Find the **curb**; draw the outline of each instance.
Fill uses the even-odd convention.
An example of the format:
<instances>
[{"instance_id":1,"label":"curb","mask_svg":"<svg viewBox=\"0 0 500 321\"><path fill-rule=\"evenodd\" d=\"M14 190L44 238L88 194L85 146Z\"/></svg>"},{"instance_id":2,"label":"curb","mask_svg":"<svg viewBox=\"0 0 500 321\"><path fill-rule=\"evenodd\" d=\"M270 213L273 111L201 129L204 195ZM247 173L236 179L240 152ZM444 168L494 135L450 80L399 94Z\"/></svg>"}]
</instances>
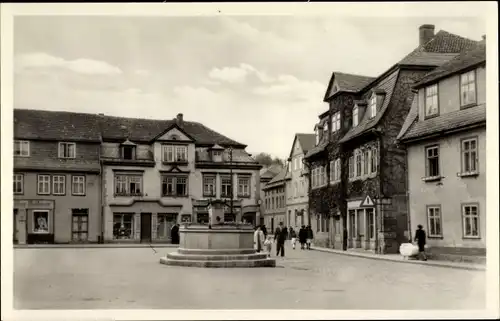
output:
<instances>
[{"instance_id":1,"label":"curb","mask_svg":"<svg viewBox=\"0 0 500 321\"><path fill-rule=\"evenodd\" d=\"M353 253L351 252L347 253L343 251L333 251L330 249L323 248L311 247L312 250L334 254L363 258L367 259L382 260L401 263L414 264L446 268L450 268L466 270L486 271L486 266L474 265L463 265L453 264L445 262L433 261L404 260L393 259L393 258L382 256L384 255L376 256L367 255L360 253Z\"/></svg>"},{"instance_id":2,"label":"curb","mask_svg":"<svg viewBox=\"0 0 500 321\"><path fill-rule=\"evenodd\" d=\"M96 245L90 244L81 245L61 244L55 244L50 245L16 245L12 248L17 249L79 249L102 248L161 248L178 248L178 245L166 244L142 244L138 245L134 244L94 244Z\"/></svg>"}]
</instances>

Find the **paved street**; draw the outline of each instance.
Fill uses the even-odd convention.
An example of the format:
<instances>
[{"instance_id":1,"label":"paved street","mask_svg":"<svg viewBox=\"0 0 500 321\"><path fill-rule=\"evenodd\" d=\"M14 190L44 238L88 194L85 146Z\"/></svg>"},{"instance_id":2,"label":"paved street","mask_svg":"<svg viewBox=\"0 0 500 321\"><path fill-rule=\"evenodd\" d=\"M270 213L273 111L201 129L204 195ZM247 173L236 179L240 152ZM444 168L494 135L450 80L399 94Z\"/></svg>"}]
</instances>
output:
<instances>
[{"instance_id":1,"label":"paved street","mask_svg":"<svg viewBox=\"0 0 500 321\"><path fill-rule=\"evenodd\" d=\"M150 248L15 249L14 305L16 309L239 309L483 309L485 297L484 291L485 272L416 265L375 260L311 251L292 250L288 245L286 259L278 258L277 268L244 269L209 269L174 267L159 264L159 258L174 249L166 248L156 249L157 254Z\"/></svg>"}]
</instances>

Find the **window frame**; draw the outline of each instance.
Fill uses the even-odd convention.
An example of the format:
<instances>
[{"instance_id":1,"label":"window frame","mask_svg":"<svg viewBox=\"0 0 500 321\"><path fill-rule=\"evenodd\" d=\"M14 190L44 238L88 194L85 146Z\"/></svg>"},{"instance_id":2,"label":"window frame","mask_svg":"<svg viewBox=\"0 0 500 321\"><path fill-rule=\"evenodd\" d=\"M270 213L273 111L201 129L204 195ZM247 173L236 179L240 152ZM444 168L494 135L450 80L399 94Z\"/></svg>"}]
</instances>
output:
<instances>
[{"instance_id":1,"label":"window frame","mask_svg":"<svg viewBox=\"0 0 500 321\"><path fill-rule=\"evenodd\" d=\"M137 157L137 150L136 146L128 145L122 145L121 148L121 158L124 160L135 160ZM131 150L131 158L125 158L125 150L127 149L130 148Z\"/></svg>"},{"instance_id":2,"label":"window frame","mask_svg":"<svg viewBox=\"0 0 500 321\"><path fill-rule=\"evenodd\" d=\"M230 198L234 197L234 190L233 177L232 178L231 174L221 174L220 177L220 197L223 198ZM228 194L224 193L223 194L224 190L223 186L229 186L228 188L230 193ZM225 178L227 180L229 177L230 183L228 184L224 184L223 182Z\"/></svg>"},{"instance_id":3,"label":"window frame","mask_svg":"<svg viewBox=\"0 0 500 321\"><path fill-rule=\"evenodd\" d=\"M440 114L439 93L439 86L438 82L433 84L429 85L424 88L424 119L427 119L439 116ZM433 113L428 113L428 98L432 97L436 96L436 103L435 112ZM436 92L433 96L428 96L428 91L432 88L436 87Z\"/></svg>"},{"instance_id":4,"label":"window frame","mask_svg":"<svg viewBox=\"0 0 500 321\"><path fill-rule=\"evenodd\" d=\"M67 195L66 194L66 175L65 175L55 174L57 175L52 175L51 182L52 180L52 195L63 196ZM58 178L62 178L63 191L61 192L56 193L56 187L55 189L56 184L56 177ZM59 184L62 182L57 182Z\"/></svg>"},{"instance_id":5,"label":"window frame","mask_svg":"<svg viewBox=\"0 0 500 321\"><path fill-rule=\"evenodd\" d=\"M427 233L427 238L443 239L443 225L442 212L442 208L440 204L429 204L431 205L426 205L426 209ZM439 233L437 234L432 234L431 222L431 218L435 219L438 218L439 220ZM436 208L439 212L437 216L436 217L435 211L436 213ZM430 213L433 209L433 213L432 218L430 214ZM436 224L434 222L434 228L436 228Z\"/></svg>"},{"instance_id":6,"label":"window frame","mask_svg":"<svg viewBox=\"0 0 500 321\"><path fill-rule=\"evenodd\" d=\"M362 175L361 173L363 168L362 159L362 154L360 150L356 148L355 153L355 176L353 177L361 177ZM359 171L358 169L359 166Z\"/></svg>"},{"instance_id":7,"label":"window frame","mask_svg":"<svg viewBox=\"0 0 500 321\"><path fill-rule=\"evenodd\" d=\"M165 163L188 163L189 161L188 149L188 145L182 144L162 144L162 162ZM178 158L178 151L181 147L184 151L185 159L181 160L177 160ZM172 158L168 160L168 150L169 148L173 149L171 154Z\"/></svg>"},{"instance_id":8,"label":"window frame","mask_svg":"<svg viewBox=\"0 0 500 321\"><path fill-rule=\"evenodd\" d=\"M374 93L373 93L370 99L369 104L370 117L368 118L373 119L377 114L377 95Z\"/></svg>"},{"instance_id":9,"label":"window frame","mask_svg":"<svg viewBox=\"0 0 500 321\"><path fill-rule=\"evenodd\" d=\"M202 192L204 197L215 197L217 192L217 176L213 174L202 174L202 181L203 187L202 185L203 190ZM212 187L213 193L206 193L206 191L205 187L211 185ZM212 180L212 183L211 184L207 184L207 180L210 180L208 179Z\"/></svg>"},{"instance_id":10,"label":"window frame","mask_svg":"<svg viewBox=\"0 0 500 321\"><path fill-rule=\"evenodd\" d=\"M21 189L20 187L20 191L16 191L15 187L14 189L13 187L13 194L16 195L23 195L24 193L24 174L18 173L13 173L13 182L14 184L18 184L19 182ZM19 179L21 180L16 180L16 176L21 178Z\"/></svg>"},{"instance_id":11,"label":"window frame","mask_svg":"<svg viewBox=\"0 0 500 321\"><path fill-rule=\"evenodd\" d=\"M124 213L114 212L112 213L113 217L113 240L115 240L119 239L117 234L116 236L114 226L116 222L115 223L115 218L116 216L120 216L120 223L124 225L124 217L127 216L131 217L130 237L125 239L130 240L134 240L135 238L135 228L137 223L135 219L136 217L135 213Z\"/></svg>"},{"instance_id":12,"label":"window frame","mask_svg":"<svg viewBox=\"0 0 500 321\"><path fill-rule=\"evenodd\" d=\"M340 123L341 118L340 111L338 111L332 114L331 125L332 125L331 130L333 134L341 129L340 127L341 121Z\"/></svg>"},{"instance_id":13,"label":"window frame","mask_svg":"<svg viewBox=\"0 0 500 321\"><path fill-rule=\"evenodd\" d=\"M51 193L51 175L45 174L37 174L37 195L50 195ZM46 192L41 192L40 189L41 177L45 177L48 178L48 182L44 182L48 184L48 191Z\"/></svg>"},{"instance_id":14,"label":"window frame","mask_svg":"<svg viewBox=\"0 0 500 321\"><path fill-rule=\"evenodd\" d=\"M460 104L460 108L462 109L477 105L477 69L473 69L462 73L459 76L459 84ZM472 102L464 103L463 98L463 94L464 92L462 91L465 86L470 86L472 83L472 88L474 88L474 101ZM464 85L462 77L469 74L473 74L474 78L473 82L468 82Z\"/></svg>"},{"instance_id":15,"label":"window frame","mask_svg":"<svg viewBox=\"0 0 500 321\"><path fill-rule=\"evenodd\" d=\"M119 173L115 173L114 176L114 196L128 196L126 197L135 196L143 196L144 194L144 185L143 174L139 174ZM138 193L131 193L130 190L130 184L133 183L129 181L131 177L138 178L139 178L140 188L140 192ZM117 190L117 181L118 177L125 177L125 188L126 192L122 193L118 193Z\"/></svg>"},{"instance_id":16,"label":"window frame","mask_svg":"<svg viewBox=\"0 0 500 321\"><path fill-rule=\"evenodd\" d=\"M16 157L30 157L30 141L24 140L14 140L13 153L15 158ZM16 150L15 145L18 144L19 144L19 151L20 151L19 155L14 154ZM23 154L23 145L28 147L26 149L26 154Z\"/></svg>"},{"instance_id":17,"label":"window frame","mask_svg":"<svg viewBox=\"0 0 500 321\"><path fill-rule=\"evenodd\" d=\"M161 197L188 197L189 195L189 175L183 174L162 174L161 177ZM177 190L178 185L178 180L179 178L184 179L186 180L185 185L185 194L180 194ZM172 179L172 188L173 192L172 194L164 193L164 184L168 184L168 179Z\"/></svg>"},{"instance_id":18,"label":"window frame","mask_svg":"<svg viewBox=\"0 0 500 321\"><path fill-rule=\"evenodd\" d=\"M378 168L378 148L376 147L372 147L370 150L370 166L371 174L376 173Z\"/></svg>"},{"instance_id":19,"label":"window frame","mask_svg":"<svg viewBox=\"0 0 500 321\"><path fill-rule=\"evenodd\" d=\"M348 167L348 175L349 179L354 179L356 177L355 174L355 159L354 155L350 155L352 156L349 156Z\"/></svg>"},{"instance_id":20,"label":"window frame","mask_svg":"<svg viewBox=\"0 0 500 321\"><path fill-rule=\"evenodd\" d=\"M479 172L478 166L479 164L479 155L478 151L479 151L478 145L479 141L478 136L473 136L469 137L461 138L460 142L461 146L460 145L461 161L461 169L460 176L468 176L477 175ZM474 160L475 170L469 170L467 171L465 167L465 153L469 152L467 153L469 153L469 167L471 164L471 153L474 152L475 156ZM475 142L475 147L474 149L470 149L466 151L464 148L465 142L469 142L469 146L470 146L470 142Z\"/></svg>"},{"instance_id":21,"label":"window frame","mask_svg":"<svg viewBox=\"0 0 500 321\"><path fill-rule=\"evenodd\" d=\"M353 127L357 127L359 124L359 107L357 106L356 105L353 109L352 116L353 122L352 120Z\"/></svg>"},{"instance_id":22,"label":"window frame","mask_svg":"<svg viewBox=\"0 0 500 321\"><path fill-rule=\"evenodd\" d=\"M433 145L428 145L424 147L425 155L425 179L429 180L436 179L440 179L441 177L440 155L440 146L437 144L431 144ZM428 151L432 149L436 149L437 151L437 156L432 156L436 158L437 158L437 163L438 171L437 175L430 175L430 159L428 155Z\"/></svg>"},{"instance_id":23,"label":"window frame","mask_svg":"<svg viewBox=\"0 0 500 321\"><path fill-rule=\"evenodd\" d=\"M58 145L58 158L63 159L75 159L76 157L76 143L74 142L59 142ZM73 146L73 150L74 154L72 157L71 155L67 156L64 155L66 150L69 146Z\"/></svg>"},{"instance_id":24,"label":"window frame","mask_svg":"<svg viewBox=\"0 0 500 321\"><path fill-rule=\"evenodd\" d=\"M52 223L51 219L50 210L44 209L36 209L32 211L31 218L32 222L31 226L31 232L34 234L42 234L46 235L49 234L49 235L54 233L51 233L51 223ZM46 213L47 215L47 232L45 232L35 231L35 213Z\"/></svg>"},{"instance_id":25,"label":"window frame","mask_svg":"<svg viewBox=\"0 0 500 321\"><path fill-rule=\"evenodd\" d=\"M481 239L480 217L480 207L478 202L469 202L465 203L461 203L461 207L462 227L462 238L465 239ZM466 221L465 208L467 207L475 207L476 209L477 225L477 235L466 235Z\"/></svg>"},{"instance_id":26,"label":"window frame","mask_svg":"<svg viewBox=\"0 0 500 321\"><path fill-rule=\"evenodd\" d=\"M251 178L252 178L251 174L237 174L237 193L238 197L246 198L250 198L252 194L251 189ZM244 186L240 184L240 180L248 180L248 185L247 187L249 192L245 193L246 192L240 193L240 186Z\"/></svg>"},{"instance_id":27,"label":"window frame","mask_svg":"<svg viewBox=\"0 0 500 321\"><path fill-rule=\"evenodd\" d=\"M71 178L71 195L76 196L85 196L86 194L86 176L84 175L72 175ZM82 178L82 182L83 192L81 193L75 193L74 186L75 183L78 184L80 183L74 180L77 179Z\"/></svg>"}]
</instances>

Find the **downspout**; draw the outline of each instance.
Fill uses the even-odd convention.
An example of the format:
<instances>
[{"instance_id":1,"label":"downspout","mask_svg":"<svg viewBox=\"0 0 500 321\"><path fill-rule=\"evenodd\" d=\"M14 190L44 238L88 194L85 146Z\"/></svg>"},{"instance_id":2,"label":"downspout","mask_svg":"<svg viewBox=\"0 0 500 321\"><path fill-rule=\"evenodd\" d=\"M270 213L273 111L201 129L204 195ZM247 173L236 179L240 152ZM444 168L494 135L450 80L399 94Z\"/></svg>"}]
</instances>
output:
<instances>
[{"instance_id":1,"label":"downspout","mask_svg":"<svg viewBox=\"0 0 500 321\"><path fill-rule=\"evenodd\" d=\"M404 145L400 142L397 143L404 148L403 150L405 155L405 159L404 163L405 169L405 176L406 198L407 216L407 220L408 238L410 244L412 241L411 217L410 208L410 203L409 182L409 171L408 152L406 146L407 145Z\"/></svg>"},{"instance_id":2,"label":"downspout","mask_svg":"<svg viewBox=\"0 0 500 321\"><path fill-rule=\"evenodd\" d=\"M99 158L100 167L99 172L99 176L101 181L100 184L99 203L101 207L100 219L101 223L100 236L100 243L103 244L104 242L104 225L105 227L104 218L104 206L103 202L104 198L104 187L103 168L103 164L101 158L101 145L99 145L99 154L98 152Z\"/></svg>"}]
</instances>

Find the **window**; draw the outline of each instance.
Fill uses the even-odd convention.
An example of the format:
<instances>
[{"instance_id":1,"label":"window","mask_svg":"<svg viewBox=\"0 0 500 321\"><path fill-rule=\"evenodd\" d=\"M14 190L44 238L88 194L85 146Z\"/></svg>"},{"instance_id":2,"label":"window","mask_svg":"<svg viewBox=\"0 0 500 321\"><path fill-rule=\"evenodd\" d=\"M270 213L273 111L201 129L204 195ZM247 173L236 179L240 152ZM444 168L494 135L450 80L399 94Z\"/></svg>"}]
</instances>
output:
<instances>
[{"instance_id":1,"label":"window","mask_svg":"<svg viewBox=\"0 0 500 321\"><path fill-rule=\"evenodd\" d=\"M187 196L188 192L187 185L188 177L184 175L180 176L168 175L163 175L162 178L162 196Z\"/></svg>"},{"instance_id":2,"label":"window","mask_svg":"<svg viewBox=\"0 0 500 321\"><path fill-rule=\"evenodd\" d=\"M329 179L330 181L334 181L335 177L335 170L334 166L335 167L334 163L335 163L334 161L330 161L329 166L330 164L329 171L330 169L329 174Z\"/></svg>"},{"instance_id":3,"label":"window","mask_svg":"<svg viewBox=\"0 0 500 321\"><path fill-rule=\"evenodd\" d=\"M355 210L349 210L349 236L352 238L356 238L357 236L357 229L356 218L356 214Z\"/></svg>"},{"instance_id":4,"label":"window","mask_svg":"<svg viewBox=\"0 0 500 321\"><path fill-rule=\"evenodd\" d=\"M353 178L355 176L354 171L354 158L355 157L351 156L349 158L349 178Z\"/></svg>"},{"instance_id":5,"label":"window","mask_svg":"<svg viewBox=\"0 0 500 321\"><path fill-rule=\"evenodd\" d=\"M187 162L187 146L183 145L163 145L163 162Z\"/></svg>"},{"instance_id":6,"label":"window","mask_svg":"<svg viewBox=\"0 0 500 321\"><path fill-rule=\"evenodd\" d=\"M371 239L375 238L375 216L374 209L372 208L368 208L365 210L368 218L368 235L369 239Z\"/></svg>"},{"instance_id":7,"label":"window","mask_svg":"<svg viewBox=\"0 0 500 321\"><path fill-rule=\"evenodd\" d=\"M60 142L59 145L59 158L75 158L76 156L76 144L74 143Z\"/></svg>"},{"instance_id":8,"label":"window","mask_svg":"<svg viewBox=\"0 0 500 321\"><path fill-rule=\"evenodd\" d=\"M477 138L466 139L462 140L462 173L475 173L477 170Z\"/></svg>"},{"instance_id":9,"label":"window","mask_svg":"<svg viewBox=\"0 0 500 321\"><path fill-rule=\"evenodd\" d=\"M125 213L121 214L113 214L113 239L133 239L133 232L134 214L130 213Z\"/></svg>"},{"instance_id":10,"label":"window","mask_svg":"<svg viewBox=\"0 0 500 321\"><path fill-rule=\"evenodd\" d=\"M24 188L24 175L22 174L14 174L13 177L13 193L16 194L23 194Z\"/></svg>"},{"instance_id":11,"label":"window","mask_svg":"<svg viewBox=\"0 0 500 321\"><path fill-rule=\"evenodd\" d=\"M231 179L232 177L228 175L224 175L222 176L221 177L221 197L232 197L232 193L233 194L231 190L232 184Z\"/></svg>"},{"instance_id":12,"label":"window","mask_svg":"<svg viewBox=\"0 0 500 321\"><path fill-rule=\"evenodd\" d=\"M471 204L462 204L463 226L463 236L466 238L479 238L479 215L478 206Z\"/></svg>"},{"instance_id":13,"label":"window","mask_svg":"<svg viewBox=\"0 0 500 321\"><path fill-rule=\"evenodd\" d=\"M203 178L203 195L206 196L215 196L216 194L216 177L212 175L204 175Z\"/></svg>"},{"instance_id":14,"label":"window","mask_svg":"<svg viewBox=\"0 0 500 321\"><path fill-rule=\"evenodd\" d=\"M475 70L462 74L460 78L461 98L461 106L465 106L473 104L477 103L476 102L476 91L475 74Z\"/></svg>"},{"instance_id":15,"label":"window","mask_svg":"<svg viewBox=\"0 0 500 321\"><path fill-rule=\"evenodd\" d=\"M362 164L362 154L358 149L355 153L356 161L356 170L355 175L356 177L361 176Z\"/></svg>"},{"instance_id":16,"label":"window","mask_svg":"<svg viewBox=\"0 0 500 321\"><path fill-rule=\"evenodd\" d=\"M33 233L40 234L48 234L49 232L49 211L45 210L34 210L33 213Z\"/></svg>"},{"instance_id":17,"label":"window","mask_svg":"<svg viewBox=\"0 0 500 321\"><path fill-rule=\"evenodd\" d=\"M378 156L378 152L377 148L372 148L371 151L371 172L374 173L377 171Z\"/></svg>"},{"instance_id":18,"label":"window","mask_svg":"<svg viewBox=\"0 0 500 321\"><path fill-rule=\"evenodd\" d=\"M427 209L427 216L429 233L428 237L441 237L442 235L441 224L441 211L439 206L428 206Z\"/></svg>"},{"instance_id":19,"label":"window","mask_svg":"<svg viewBox=\"0 0 500 321\"><path fill-rule=\"evenodd\" d=\"M50 193L50 175L38 175L37 184L37 190L38 194L43 195L51 194Z\"/></svg>"},{"instance_id":20,"label":"window","mask_svg":"<svg viewBox=\"0 0 500 321\"><path fill-rule=\"evenodd\" d=\"M14 146L13 150L14 152L14 156L23 157L28 157L30 154L30 146L29 141L23 141L15 140L14 142Z\"/></svg>"},{"instance_id":21,"label":"window","mask_svg":"<svg viewBox=\"0 0 500 321\"><path fill-rule=\"evenodd\" d=\"M369 174L370 156L368 148L363 151L363 165L364 169L363 170L363 174L367 175L368 174Z\"/></svg>"},{"instance_id":22,"label":"window","mask_svg":"<svg viewBox=\"0 0 500 321\"><path fill-rule=\"evenodd\" d=\"M122 158L126 160L131 160L135 159L135 146L122 146Z\"/></svg>"},{"instance_id":23,"label":"window","mask_svg":"<svg viewBox=\"0 0 500 321\"><path fill-rule=\"evenodd\" d=\"M359 123L359 110L357 106L355 108L354 106L353 112L353 116L352 114L353 120L353 127L356 127Z\"/></svg>"},{"instance_id":24,"label":"window","mask_svg":"<svg viewBox=\"0 0 500 321\"><path fill-rule=\"evenodd\" d=\"M72 241L79 242L84 242L88 240L88 209L72 209Z\"/></svg>"},{"instance_id":25,"label":"window","mask_svg":"<svg viewBox=\"0 0 500 321\"><path fill-rule=\"evenodd\" d=\"M340 158L337 158L334 163L334 181L340 181L341 179L341 162Z\"/></svg>"},{"instance_id":26,"label":"window","mask_svg":"<svg viewBox=\"0 0 500 321\"><path fill-rule=\"evenodd\" d=\"M115 177L115 194L119 196L123 196L142 195L142 175L132 175L116 174Z\"/></svg>"},{"instance_id":27,"label":"window","mask_svg":"<svg viewBox=\"0 0 500 321\"><path fill-rule=\"evenodd\" d=\"M320 184L321 186L325 184L326 184L327 176L326 178L326 173L325 169L327 169L323 166L320 166L320 172L319 170L320 179L319 177L320 181Z\"/></svg>"},{"instance_id":28,"label":"window","mask_svg":"<svg viewBox=\"0 0 500 321\"><path fill-rule=\"evenodd\" d=\"M426 159L427 157L426 176L429 177L437 177L440 175L439 172L439 150L438 146L432 146L426 148Z\"/></svg>"},{"instance_id":29,"label":"window","mask_svg":"<svg viewBox=\"0 0 500 321\"><path fill-rule=\"evenodd\" d=\"M438 110L438 86L439 85L435 84L425 88L425 116L430 116L437 115L439 111Z\"/></svg>"},{"instance_id":30,"label":"window","mask_svg":"<svg viewBox=\"0 0 500 321\"><path fill-rule=\"evenodd\" d=\"M157 216L157 239L170 239L171 234L171 230L173 226L177 221L176 216L178 215L174 214L162 213L158 213Z\"/></svg>"},{"instance_id":31,"label":"window","mask_svg":"<svg viewBox=\"0 0 500 321\"><path fill-rule=\"evenodd\" d=\"M337 131L341 129L340 126L340 112L337 112L332 115L332 133Z\"/></svg>"},{"instance_id":32,"label":"window","mask_svg":"<svg viewBox=\"0 0 500 321\"><path fill-rule=\"evenodd\" d=\"M328 122L325 122L323 128L323 137L328 137Z\"/></svg>"},{"instance_id":33,"label":"window","mask_svg":"<svg viewBox=\"0 0 500 321\"><path fill-rule=\"evenodd\" d=\"M319 143L319 130L317 127L315 130L315 144L318 145Z\"/></svg>"},{"instance_id":34,"label":"window","mask_svg":"<svg viewBox=\"0 0 500 321\"><path fill-rule=\"evenodd\" d=\"M377 112L377 98L375 94L373 94L370 100L369 106L370 114L370 118L372 118L376 116Z\"/></svg>"},{"instance_id":35,"label":"window","mask_svg":"<svg viewBox=\"0 0 500 321\"><path fill-rule=\"evenodd\" d=\"M238 195L241 196L246 197L250 197L250 182L251 178L250 176L246 176L238 175Z\"/></svg>"},{"instance_id":36,"label":"window","mask_svg":"<svg viewBox=\"0 0 500 321\"><path fill-rule=\"evenodd\" d=\"M54 175L52 178L52 193L55 195L65 195L65 183L66 177L62 175Z\"/></svg>"},{"instance_id":37,"label":"window","mask_svg":"<svg viewBox=\"0 0 500 321\"><path fill-rule=\"evenodd\" d=\"M85 176L72 176L72 195L85 195Z\"/></svg>"}]
</instances>

